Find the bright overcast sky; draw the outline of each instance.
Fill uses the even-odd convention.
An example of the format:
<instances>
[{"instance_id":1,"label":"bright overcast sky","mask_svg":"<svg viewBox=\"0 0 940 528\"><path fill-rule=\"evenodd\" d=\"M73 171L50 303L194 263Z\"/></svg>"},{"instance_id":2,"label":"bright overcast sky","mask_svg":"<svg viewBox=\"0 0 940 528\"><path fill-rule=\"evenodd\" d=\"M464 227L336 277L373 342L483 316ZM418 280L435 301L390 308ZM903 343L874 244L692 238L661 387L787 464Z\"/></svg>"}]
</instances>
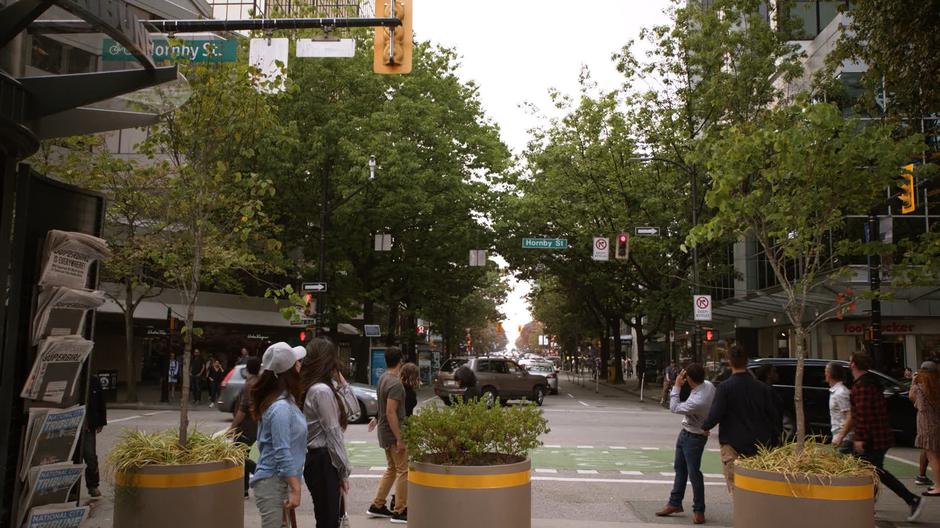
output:
<instances>
[{"instance_id":1,"label":"bright overcast sky","mask_svg":"<svg viewBox=\"0 0 940 528\"><path fill-rule=\"evenodd\" d=\"M532 102L543 112L549 112L551 106L547 90L554 88L568 94L578 93L578 76L583 64L587 66L600 89L615 89L622 81L609 57L630 40L638 40L640 29L667 22L663 10L671 4L668 0L534 0L413 0L414 17L413 26L417 38L455 48L462 59L461 78L477 82L485 111L500 127L503 141L518 155L527 143L529 129L540 124L538 119L519 106L525 102ZM524 296L528 290L527 284L516 284L508 301L502 308L508 319L504 325L511 348L518 333L516 328L531 319Z\"/></svg>"}]
</instances>

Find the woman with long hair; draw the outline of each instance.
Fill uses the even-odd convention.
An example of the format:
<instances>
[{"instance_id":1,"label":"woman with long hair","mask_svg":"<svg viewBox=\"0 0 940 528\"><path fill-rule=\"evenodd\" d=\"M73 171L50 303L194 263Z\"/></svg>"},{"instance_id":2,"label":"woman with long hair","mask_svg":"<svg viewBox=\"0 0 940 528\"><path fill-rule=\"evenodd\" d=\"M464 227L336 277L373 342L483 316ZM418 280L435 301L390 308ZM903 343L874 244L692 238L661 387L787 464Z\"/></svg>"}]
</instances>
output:
<instances>
[{"instance_id":1,"label":"woman with long hair","mask_svg":"<svg viewBox=\"0 0 940 528\"><path fill-rule=\"evenodd\" d=\"M940 465L940 376L935 362L925 361L914 378L910 391L909 396L917 410L916 426L917 432L914 446L924 450L934 474L934 480L936 484L923 493L924 496L940 496Z\"/></svg>"},{"instance_id":2,"label":"woman with long hair","mask_svg":"<svg viewBox=\"0 0 940 528\"><path fill-rule=\"evenodd\" d=\"M305 355L294 350L286 343L280 342L268 348L262 358L260 375L251 387L249 394L251 415L259 424L257 443L260 453L251 482L261 520L261 528L281 528L285 516L300 504L300 478L303 473L306 445L306 423L299 404L303 394L300 377L300 361Z\"/></svg>"},{"instance_id":3,"label":"woman with long hair","mask_svg":"<svg viewBox=\"0 0 940 528\"><path fill-rule=\"evenodd\" d=\"M405 364L401 367L400 378L405 390L405 403L406 417L412 416L414 410L417 405L417 395L416 391L420 387L419 370L416 364L410 362Z\"/></svg>"},{"instance_id":4,"label":"woman with long hair","mask_svg":"<svg viewBox=\"0 0 940 528\"><path fill-rule=\"evenodd\" d=\"M304 479L313 501L317 528L338 528L344 513L343 498L348 491L348 482L350 467L344 441L344 433L351 414L358 414L359 404L349 385L340 371L337 348L329 339L317 338L307 344L307 353L301 372L302 386L305 394L303 408L307 429L306 463L304 469Z\"/></svg>"}]
</instances>

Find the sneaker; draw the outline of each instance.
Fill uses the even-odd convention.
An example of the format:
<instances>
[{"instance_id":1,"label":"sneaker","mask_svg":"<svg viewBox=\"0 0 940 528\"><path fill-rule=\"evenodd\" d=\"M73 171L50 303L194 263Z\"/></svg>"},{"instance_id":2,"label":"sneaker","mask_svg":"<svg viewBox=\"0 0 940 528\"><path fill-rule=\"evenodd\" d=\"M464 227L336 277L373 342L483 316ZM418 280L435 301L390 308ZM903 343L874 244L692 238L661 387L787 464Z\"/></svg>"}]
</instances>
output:
<instances>
[{"instance_id":1,"label":"sneaker","mask_svg":"<svg viewBox=\"0 0 940 528\"><path fill-rule=\"evenodd\" d=\"M923 486L931 486L935 483L928 477L924 475L916 477L914 481L916 485Z\"/></svg>"},{"instance_id":2,"label":"sneaker","mask_svg":"<svg viewBox=\"0 0 940 528\"><path fill-rule=\"evenodd\" d=\"M88 495L93 498L97 498L101 497L101 493L97 487L92 487L88 489Z\"/></svg>"},{"instance_id":3,"label":"sneaker","mask_svg":"<svg viewBox=\"0 0 940 528\"><path fill-rule=\"evenodd\" d=\"M407 524L407 508L400 512L394 513L391 519L391 523L402 524Z\"/></svg>"},{"instance_id":4,"label":"sneaker","mask_svg":"<svg viewBox=\"0 0 940 528\"><path fill-rule=\"evenodd\" d=\"M369 517L378 518L392 518L394 514L386 506L378 507L371 505L370 506L366 513Z\"/></svg>"},{"instance_id":5,"label":"sneaker","mask_svg":"<svg viewBox=\"0 0 940 528\"><path fill-rule=\"evenodd\" d=\"M910 508L910 514L907 518L907 522L912 522L916 521L921 514L923 509L924 503L921 497L915 497L911 503L909 504Z\"/></svg>"},{"instance_id":6,"label":"sneaker","mask_svg":"<svg viewBox=\"0 0 940 528\"><path fill-rule=\"evenodd\" d=\"M214 406L214 403L210 403L209 406L211 408L215 407Z\"/></svg>"}]
</instances>

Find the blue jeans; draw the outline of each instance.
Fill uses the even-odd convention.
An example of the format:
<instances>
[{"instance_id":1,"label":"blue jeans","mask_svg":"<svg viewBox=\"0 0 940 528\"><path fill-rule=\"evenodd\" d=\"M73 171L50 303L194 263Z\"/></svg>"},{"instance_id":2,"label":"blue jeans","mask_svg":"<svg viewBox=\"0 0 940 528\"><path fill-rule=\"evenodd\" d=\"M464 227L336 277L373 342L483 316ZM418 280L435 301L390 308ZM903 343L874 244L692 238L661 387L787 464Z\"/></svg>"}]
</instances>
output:
<instances>
[{"instance_id":1,"label":"blue jeans","mask_svg":"<svg viewBox=\"0 0 940 528\"><path fill-rule=\"evenodd\" d=\"M669 506L681 508L685 493L687 480L691 481L693 496L693 512L705 513L704 490L704 479L700 468L702 456L707 442L707 437L703 435L696 435L682 429L676 443L674 467L675 471L675 482L668 501Z\"/></svg>"}]
</instances>

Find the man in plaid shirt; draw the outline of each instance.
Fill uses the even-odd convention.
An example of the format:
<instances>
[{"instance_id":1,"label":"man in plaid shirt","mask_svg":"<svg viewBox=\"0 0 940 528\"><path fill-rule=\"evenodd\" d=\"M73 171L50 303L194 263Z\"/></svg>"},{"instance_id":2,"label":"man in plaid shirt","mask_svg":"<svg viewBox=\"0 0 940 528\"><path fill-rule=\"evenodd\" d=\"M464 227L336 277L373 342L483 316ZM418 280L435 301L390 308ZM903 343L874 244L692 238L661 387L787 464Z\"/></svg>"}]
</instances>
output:
<instances>
[{"instance_id":1,"label":"man in plaid shirt","mask_svg":"<svg viewBox=\"0 0 940 528\"><path fill-rule=\"evenodd\" d=\"M853 448L859 458L868 462L875 466L880 480L910 506L910 514L906 520L914 521L920 516L923 506L922 499L911 492L894 476L883 468L886 453L893 444L893 433L888 418L883 386L875 375L869 372L871 365L871 358L863 353L856 353L851 356L850 366L854 380L850 393L851 409L850 414L841 433L833 441L833 445L838 445L849 431L854 431Z\"/></svg>"}]
</instances>

